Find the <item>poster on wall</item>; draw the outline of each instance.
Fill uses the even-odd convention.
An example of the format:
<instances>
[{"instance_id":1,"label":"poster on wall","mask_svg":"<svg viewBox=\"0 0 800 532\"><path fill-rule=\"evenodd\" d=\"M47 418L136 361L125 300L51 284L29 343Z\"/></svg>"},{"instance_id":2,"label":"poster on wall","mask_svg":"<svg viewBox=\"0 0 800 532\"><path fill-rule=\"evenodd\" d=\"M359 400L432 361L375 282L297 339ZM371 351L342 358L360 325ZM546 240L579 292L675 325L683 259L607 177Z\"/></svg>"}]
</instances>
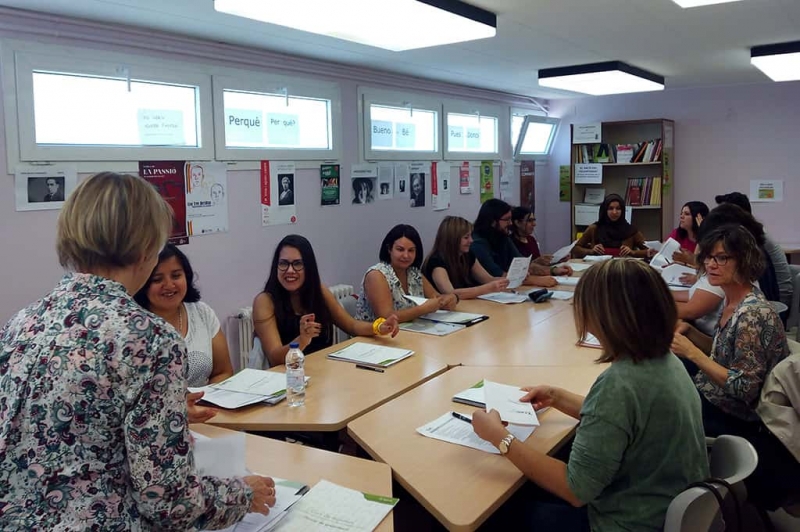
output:
<instances>
[{"instance_id":1,"label":"poster on wall","mask_svg":"<svg viewBox=\"0 0 800 532\"><path fill-rule=\"evenodd\" d=\"M431 182L432 204L433 210L438 211L449 209L450 205L450 183L451 173L450 164L446 161L441 163L433 162L431 165Z\"/></svg>"},{"instance_id":2,"label":"poster on wall","mask_svg":"<svg viewBox=\"0 0 800 532\"><path fill-rule=\"evenodd\" d=\"M415 208L424 207L426 203L425 189L426 175L430 173L431 163L423 162L414 162L409 165L410 207Z\"/></svg>"},{"instance_id":3,"label":"poster on wall","mask_svg":"<svg viewBox=\"0 0 800 532\"><path fill-rule=\"evenodd\" d=\"M378 185L379 189L378 194L378 199L383 200L389 200L394 198L394 165L390 163L388 164L380 164L378 167Z\"/></svg>"},{"instance_id":4,"label":"poster on wall","mask_svg":"<svg viewBox=\"0 0 800 532\"><path fill-rule=\"evenodd\" d=\"M514 169L515 167L513 161L501 161L500 166L500 199L507 202L512 203L511 192L511 183L514 176Z\"/></svg>"},{"instance_id":5,"label":"poster on wall","mask_svg":"<svg viewBox=\"0 0 800 532\"><path fill-rule=\"evenodd\" d=\"M394 185L395 183L394 193L397 197L406 199L410 198L410 191L409 182L410 176L409 169L409 165L405 163L396 163L394 166Z\"/></svg>"},{"instance_id":6,"label":"poster on wall","mask_svg":"<svg viewBox=\"0 0 800 532\"><path fill-rule=\"evenodd\" d=\"M340 205L340 165L336 164L324 164L320 166L321 184L321 205Z\"/></svg>"},{"instance_id":7,"label":"poster on wall","mask_svg":"<svg viewBox=\"0 0 800 532\"><path fill-rule=\"evenodd\" d=\"M750 180L750 193L749 198L751 202L783 202L783 180Z\"/></svg>"},{"instance_id":8,"label":"poster on wall","mask_svg":"<svg viewBox=\"0 0 800 532\"><path fill-rule=\"evenodd\" d=\"M472 194L473 192L472 177L470 171L470 165L469 161L464 161L459 167L459 188L461 194Z\"/></svg>"},{"instance_id":9,"label":"poster on wall","mask_svg":"<svg viewBox=\"0 0 800 532\"><path fill-rule=\"evenodd\" d=\"M224 232L228 231L227 167L225 163L217 162L187 162L185 167L186 183L186 210L188 235L192 236Z\"/></svg>"},{"instance_id":10,"label":"poster on wall","mask_svg":"<svg viewBox=\"0 0 800 532\"><path fill-rule=\"evenodd\" d=\"M354 164L351 168L352 204L357 205L361 205L374 203L377 185L378 165L369 163L367 164Z\"/></svg>"},{"instance_id":11,"label":"poster on wall","mask_svg":"<svg viewBox=\"0 0 800 532\"><path fill-rule=\"evenodd\" d=\"M561 165L559 168L559 200L562 202L571 202L571 186L570 165Z\"/></svg>"},{"instance_id":12,"label":"poster on wall","mask_svg":"<svg viewBox=\"0 0 800 532\"><path fill-rule=\"evenodd\" d=\"M528 208L533 212L535 212L535 161L531 160L523 160L520 164L520 205Z\"/></svg>"},{"instance_id":13,"label":"poster on wall","mask_svg":"<svg viewBox=\"0 0 800 532\"><path fill-rule=\"evenodd\" d=\"M296 190L295 186L296 170L294 162L261 161L260 197L262 216L262 226L293 224L297 222L296 207Z\"/></svg>"},{"instance_id":14,"label":"poster on wall","mask_svg":"<svg viewBox=\"0 0 800 532\"><path fill-rule=\"evenodd\" d=\"M493 185L494 181L494 176L493 161L482 161L480 165L480 202L482 203L494 197L494 189Z\"/></svg>"},{"instance_id":15,"label":"poster on wall","mask_svg":"<svg viewBox=\"0 0 800 532\"><path fill-rule=\"evenodd\" d=\"M153 185L173 210L173 227L170 235L169 242L176 245L183 245L189 242L187 227L186 208L186 161L139 161L139 175Z\"/></svg>"},{"instance_id":16,"label":"poster on wall","mask_svg":"<svg viewBox=\"0 0 800 532\"><path fill-rule=\"evenodd\" d=\"M42 166L26 165L18 165L15 170L15 189L16 211L50 210L59 209L63 206L65 200L71 193L77 185L77 170L75 165Z\"/></svg>"}]
</instances>

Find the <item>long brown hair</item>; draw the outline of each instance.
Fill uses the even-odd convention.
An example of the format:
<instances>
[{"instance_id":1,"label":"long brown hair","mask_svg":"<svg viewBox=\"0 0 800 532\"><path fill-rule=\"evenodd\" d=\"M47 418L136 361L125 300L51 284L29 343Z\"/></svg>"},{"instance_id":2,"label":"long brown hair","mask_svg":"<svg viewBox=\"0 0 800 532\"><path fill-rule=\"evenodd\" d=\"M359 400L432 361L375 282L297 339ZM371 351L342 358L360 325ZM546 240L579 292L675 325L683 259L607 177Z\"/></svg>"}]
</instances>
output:
<instances>
[{"instance_id":1,"label":"long brown hair","mask_svg":"<svg viewBox=\"0 0 800 532\"><path fill-rule=\"evenodd\" d=\"M448 275L454 288L468 287L472 284L467 257L460 249L462 237L472 232L473 226L469 221L461 217L453 216L446 216L442 221L439 226L432 250L425 260L422 271L427 271L427 266L431 256L438 255L447 266Z\"/></svg>"}]
</instances>

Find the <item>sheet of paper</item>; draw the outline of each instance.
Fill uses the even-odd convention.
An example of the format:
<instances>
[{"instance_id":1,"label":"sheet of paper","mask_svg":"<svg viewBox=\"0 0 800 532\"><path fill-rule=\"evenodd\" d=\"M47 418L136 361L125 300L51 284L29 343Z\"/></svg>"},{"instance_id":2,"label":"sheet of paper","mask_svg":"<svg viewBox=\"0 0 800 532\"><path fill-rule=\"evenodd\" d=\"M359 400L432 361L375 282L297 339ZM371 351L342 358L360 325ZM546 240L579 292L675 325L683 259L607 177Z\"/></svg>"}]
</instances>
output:
<instances>
[{"instance_id":1,"label":"sheet of paper","mask_svg":"<svg viewBox=\"0 0 800 532\"><path fill-rule=\"evenodd\" d=\"M427 298L407 295L404 294L404 297L409 300L413 302L417 305L422 305L427 302Z\"/></svg>"},{"instance_id":2,"label":"sheet of paper","mask_svg":"<svg viewBox=\"0 0 800 532\"><path fill-rule=\"evenodd\" d=\"M663 243L659 241L645 241L645 246L649 248L649 249L653 249L657 251L657 252L661 250Z\"/></svg>"},{"instance_id":3,"label":"sheet of paper","mask_svg":"<svg viewBox=\"0 0 800 532\"><path fill-rule=\"evenodd\" d=\"M333 531L372 532L397 504L398 499L367 494L331 483L321 479L300 501L295 504L275 530L282 532L320 532Z\"/></svg>"},{"instance_id":4,"label":"sheet of paper","mask_svg":"<svg viewBox=\"0 0 800 532\"><path fill-rule=\"evenodd\" d=\"M509 423L520 425L531 425L538 426L539 422L532 406L530 402L522 402L518 399L524 395L517 386L512 386L498 383L484 379L484 390L486 406L486 411L497 410L502 420Z\"/></svg>"},{"instance_id":5,"label":"sheet of paper","mask_svg":"<svg viewBox=\"0 0 800 532\"><path fill-rule=\"evenodd\" d=\"M288 510L303 497L309 488L298 483L272 477L275 482L276 498L276 502L274 506L270 508L269 514L265 515L257 513L250 513L246 514L243 520L233 526L222 530L221 532L267 532L276 528L278 525L287 515Z\"/></svg>"},{"instance_id":6,"label":"sheet of paper","mask_svg":"<svg viewBox=\"0 0 800 532\"><path fill-rule=\"evenodd\" d=\"M471 424L453 417L452 410L433 421L417 429L417 432L424 436L494 454L500 454L499 450L490 443L482 439L476 435ZM513 425L509 424L506 429L521 441L525 441L533 432L536 427L531 425ZM472 415L462 414L470 420Z\"/></svg>"},{"instance_id":7,"label":"sheet of paper","mask_svg":"<svg viewBox=\"0 0 800 532\"><path fill-rule=\"evenodd\" d=\"M673 262L673 253L680 250L680 245L676 240L669 238L664 243L658 254L651 259L650 265L654 267L661 268L667 266Z\"/></svg>"},{"instance_id":8,"label":"sheet of paper","mask_svg":"<svg viewBox=\"0 0 800 532\"><path fill-rule=\"evenodd\" d=\"M599 341L595 336L588 332L586 336L583 340L579 341L579 345L586 347L596 348L601 349L602 347Z\"/></svg>"},{"instance_id":9,"label":"sheet of paper","mask_svg":"<svg viewBox=\"0 0 800 532\"><path fill-rule=\"evenodd\" d=\"M470 388L462 391L453 396L453 402L474 406L485 409L486 405L484 390L484 381L482 380ZM534 411L538 417L550 408L548 407L544 407ZM519 390L521 398L525 392Z\"/></svg>"},{"instance_id":10,"label":"sheet of paper","mask_svg":"<svg viewBox=\"0 0 800 532\"><path fill-rule=\"evenodd\" d=\"M566 301L572 299L574 296L574 292L566 291L552 290L552 294L551 299L557 300L561 300Z\"/></svg>"},{"instance_id":11,"label":"sheet of paper","mask_svg":"<svg viewBox=\"0 0 800 532\"><path fill-rule=\"evenodd\" d=\"M696 269L679 264L672 264L661 270L662 277L669 286L685 287L687 288L691 286L691 282L687 284L680 281L680 277L685 274L696 275L697 273Z\"/></svg>"},{"instance_id":12,"label":"sheet of paper","mask_svg":"<svg viewBox=\"0 0 800 532\"><path fill-rule=\"evenodd\" d=\"M555 278L558 284L566 286L577 286L579 279L579 277L556 276Z\"/></svg>"},{"instance_id":13,"label":"sheet of paper","mask_svg":"<svg viewBox=\"0 0 800 532\"><path fill-rule=\"evenodd\" d=\"M576 272L584 271L590 268L593 264L589 263L579 263L575 262L577 263L569 263L569 266L572 267L573 271Z\"/></svg>"},{"instance_id":14,"label":"sheet of paper","mask_svg":"<svg viewBox=\"0 0 800 532\"><path fill-rule=\"evenodd\" d=\"M522 285L528 274L528 268L530 263L531 257L515 257L510 265L506 276L509 281L508 289L513 289Z\"/></svg>"},{"instance_id":15,"label":"sheet of paper","mask_svg":"<svg viewBox=\"0 0 800 532\"><path fill-rule=\"evenodd\" d=\"M359 342L356 342L340 350L326 355L332 359L346 361L369 365L386 367L412 355L413 351L405 349L395 348L376 345Z\"/></svg>"},{"instance_id":16,"label":"sheet of paper","mask_svg":"<svg viewBox=\"0 0 800 532\"><path fill-rule=\"evenodd\" d=\"M398 327L402 330L438 336L444 336L460 330L466 328L465 325L433 321L426 319L415 319L414 321L401 323Z\"/></svg>"},{"instance_id":17,"label":"sheet of paper","mask_svg":"<svg viewBox=\"0 0 800 532\"><path fill-rule=\"evenodd\" d=\"M225 409L234 409L249 405L266 401L270 397L275 396L267 396L260 394L253 394L217 389L210 386L196 388L188 387L189 392L196 392L203 391L204 393L202 400L208 402Z\"/></svg>"},{"instance_id":18,"label":"sheet of paper","mask_svg":"<svg viewBox=\"0 0 800 532\"><path fill-rule=\"evenodd\" d=\"M192 432L194 439L194 455L196 470L200 475L225 478L232 477L242 477L248 474L245 463L245 434L241 431L226 436L210 438Z\"/></svg>"},{"instance_id":19,"label":"sheet of paper","mask_svg":"<svg viewBox=\"0 0 800 532\"><path fill-rule=\"evenodd\" d=\"M551 264L555 264L561 261L569 255L571 251L577 242L577 239L570 244L558 249L553 255L551 262Z\"/></svg>"},{"instance_id":20,"label":"sheet of paper","mask_svg":"<svg viewBox=\"0 0 800 532\"><path fill-rule=\"evenodd\" d=\"M610 255L587 255L583 260L590 263L603 262L607 260L614 258Z\"/></svg>"},{"instance_id":21,"label":"sheet of paper","mask_svg":"<svg viewBox=\"0 0 800 532\"><path fill-rule=\"evenodd\" d=\"M231 377L219 383L210 385L214 389L236 392L269 396L285 389L286 379L285 374L249 368L245 368Z\"/></svg>"},{"instance_id":22,"label":"sheet of paper","mask_svg":"<svg viewBox=\"0 0 800 532\"><path fill-rule=\"evenodd\" d=\"M527 296L518 294L511 292L492 292L494 293L485 294L478 296L478 298L499 303L506 304L522 303L528 300Z\"/></svg>"},{"instance_id":23,"label":"sheet of paper","mask_svg":"<svg viewBox=\"0 0 800 532\"><path fill-rule=\"evenodd\" d=\"M424 319L441 322L459 324L475 323L483 320L487 318L487 316L480 314L454 311L440 310L435 312L426 314L420 317Z\"/></svg>"}]
</instances>

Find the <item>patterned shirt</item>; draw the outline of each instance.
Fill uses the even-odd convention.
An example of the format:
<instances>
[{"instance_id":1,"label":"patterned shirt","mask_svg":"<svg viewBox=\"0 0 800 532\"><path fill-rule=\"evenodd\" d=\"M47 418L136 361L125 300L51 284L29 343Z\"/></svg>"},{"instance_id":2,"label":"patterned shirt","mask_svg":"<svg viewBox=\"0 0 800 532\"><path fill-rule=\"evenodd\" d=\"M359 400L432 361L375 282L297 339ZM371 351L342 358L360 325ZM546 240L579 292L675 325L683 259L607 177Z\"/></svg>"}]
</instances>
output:
<instances>
[{"instance_id":1,"label":"patterned shirt","mask_svg":"<svg viewBox=\"0 0 800 532\"><path fill-rule=\"evenodd\" d=\"M227 527L241 519L248 509L253 493L242 480L199 476L195 473L193 451L186 421L186 350L183 340L166 322L138 306L120 283L88 274L68 274L49 295L15 315L0 332L0 530L91 530L114 531L183 530Z\"/></svg>"},{"instance_id":2,"label":"patterned shirt","mask_svg":"<svg viewBox=\"0 0 800 532\"><path fill-rule=\"evenodd\" d=\"M381 262L369 268L364 277L357 303L357 319L372 322L377 318L366 297L364 284L367 274L374 270L381 272L385 277L392 295L393 303L393 309L396 311L416 307L415 303L405 297L405 293L401 282L393 268L389 263ZM424 297L422 273L419 268L411 267L407 269L408 295L418 297Z\"/></svg>"},{"instance_id":3,"label":"patterned shirt","mask_svg":"<svg viewBox=\"0 0 800 532\"><path fill-rule=\"evenodd\" d=\"M711 354L711 359L728 369L728 377L723 387L718 386L702 371L698 372L695 378L695 384L707 399L726 413L747 421L757 421L758 417L755 411L761 389L766 377L778 363L789 355L789 349L784 328L777 314L759 289L754 288L736 307L727 323L723 327L718 326L714 337Z\"/></svg>"}]
</instances>

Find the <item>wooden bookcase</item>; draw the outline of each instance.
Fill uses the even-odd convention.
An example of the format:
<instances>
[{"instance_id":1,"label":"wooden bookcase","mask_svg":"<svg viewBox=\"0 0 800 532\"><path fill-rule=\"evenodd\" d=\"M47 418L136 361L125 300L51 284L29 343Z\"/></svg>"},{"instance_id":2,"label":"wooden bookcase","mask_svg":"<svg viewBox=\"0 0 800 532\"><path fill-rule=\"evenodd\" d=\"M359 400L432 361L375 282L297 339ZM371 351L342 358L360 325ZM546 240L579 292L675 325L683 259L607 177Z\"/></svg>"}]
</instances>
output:
<instances>
[{"instance_id":1,"label":"wooden bookcase","mask_svg":"<svg viewBox=\"0 0 800 532\"><path fill-rule=\"evenodd\" d=\"M649 119L632 121L604 122L601 126L601 138L591 144L624 145L631 145L658 139L662 141L661 154L657 161L632 163L602 163L602 184L584 184L576 183L576 165L582 156L582 144L571 143L571 234L573 240L586 229L588 225L577 225L576 220L576 205L585 206L586 188L604 188L606 195L616 193L627 200L626 195L629 179L661 177L661 193L660 204L637 206L632 207L632 217L627 219L644 234L646 240L654 240L663 241L677 224L673 198L674 184L674 121L665 119ZM576 124L571 124L571 141L574 141ZM599 204L596 209L599 215ZM588 210L588 206L580 210Z\"/></svg>"}]
</instances>

